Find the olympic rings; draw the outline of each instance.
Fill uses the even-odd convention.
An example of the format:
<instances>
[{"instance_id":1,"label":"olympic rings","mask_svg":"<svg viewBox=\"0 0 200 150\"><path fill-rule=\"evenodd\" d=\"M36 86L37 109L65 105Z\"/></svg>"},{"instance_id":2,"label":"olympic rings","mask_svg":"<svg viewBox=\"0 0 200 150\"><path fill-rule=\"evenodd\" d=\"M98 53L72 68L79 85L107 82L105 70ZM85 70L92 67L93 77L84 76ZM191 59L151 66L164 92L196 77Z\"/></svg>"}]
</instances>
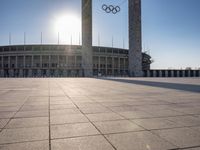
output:
<instances>
[{"instance_id":1,"label":"olympic rings","mask_svg":"<svg viewBox=\"0 0 200 150\"><path fill-rule=\"evenodd\" d=\"M103 10L107 13L111 13L115 14L119 12L121 11L119 10L121 10L119 6L115 6L115 8L113 5L109 5L109 6L105 4L102 5L102 10Z\"/></svg>"}]
</instances>

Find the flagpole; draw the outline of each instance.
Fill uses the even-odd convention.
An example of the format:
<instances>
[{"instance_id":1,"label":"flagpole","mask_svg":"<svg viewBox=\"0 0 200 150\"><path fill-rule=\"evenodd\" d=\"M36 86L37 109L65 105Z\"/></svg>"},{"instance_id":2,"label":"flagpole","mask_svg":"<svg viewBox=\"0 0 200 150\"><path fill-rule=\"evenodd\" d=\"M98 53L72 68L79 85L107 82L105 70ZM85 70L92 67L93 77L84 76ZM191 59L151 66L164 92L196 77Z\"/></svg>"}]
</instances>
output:
<instances>
[{"instance_id":1,"label":"flagpole","mask_svg":"<svg viewBox=\"0 0 200 150\"><path fill-rule=\"evenodd\" d=\"M43 36L43 33L41 31L41 46L43 42L43 38L42 40Z\"/></svg>"},{"instance_id":2,"label":"flagpole","mask_svg":"<svg viewBox=\"0 0 200 150\"><path fill-rule=\"evenodd\" d=\"M58 33L58 46L60 43L59 39L60 41L59 36L59 31Z\"/></svg>"},{"instance_id":3,"label":"flagpole","mask_svg":"<svg viewBox=\"0 0 200 150\"><path fill-rule=\"evenodd\" d=\"M24 32L24 45L26 45L26 32Z\"/></svg>"},{"instance_id":4,"label":"flagpole","mask_svg":"<svg viewBox=\"0 0 200 150\"><path fill-rule=\"evenodd\" d=\"M80 42L80 31L79 34L79 45L81 45Z\"/></svg>"},{"instance_id":5,"label":"flagpole","mask_svg":"<svg viewBox=\"0 0 200 150\"><path fill-rule=\"evenodd\" d=\"M123 37L123 50L125 47L125 41Z\"/></svg>"},{"instance_id":6,"label":"flagpole","mask_svg":"<svg viewBox=\"0 0 200 150\"><path fill-rule=\"evenodd\" d=\"M9 33L9 45L11 45L11 33Z\"/></svg>"},{"instance_id":7,"label":"flagpole","mask_svg":"<svg viewBox=\"0 0 200 150\"><path fill-rule=\"evenodd\" d=\"M100 34L98 32L98 48L100 45Z\"/></svg>"},{"instance_id":8,"label":"flagpole","mask_svg":"<svg viewBox=\"0 0 200 150\"><path fill-rule=\"evenodd\" d=\"M113 43L114 39L112 35L112 49L113 47Z\"/></svg>"}]
</instances>

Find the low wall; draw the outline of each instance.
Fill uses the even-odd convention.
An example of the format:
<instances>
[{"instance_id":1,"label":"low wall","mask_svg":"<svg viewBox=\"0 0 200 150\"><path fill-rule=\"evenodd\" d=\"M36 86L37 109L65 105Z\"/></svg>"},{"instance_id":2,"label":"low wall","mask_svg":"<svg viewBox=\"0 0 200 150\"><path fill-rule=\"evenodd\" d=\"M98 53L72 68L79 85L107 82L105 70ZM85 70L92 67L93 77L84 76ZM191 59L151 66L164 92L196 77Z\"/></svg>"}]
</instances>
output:
<instances>
[{"instance_id":1,"label":"low wall","mask_svg":"<svg viewBox=\"0 0 200 150\"><path fill-rule=\"evenodd\" d=\"M148 71L144 71L144 77L200 77L200 70L146 70Z\"/></svg>"}]
</instances>

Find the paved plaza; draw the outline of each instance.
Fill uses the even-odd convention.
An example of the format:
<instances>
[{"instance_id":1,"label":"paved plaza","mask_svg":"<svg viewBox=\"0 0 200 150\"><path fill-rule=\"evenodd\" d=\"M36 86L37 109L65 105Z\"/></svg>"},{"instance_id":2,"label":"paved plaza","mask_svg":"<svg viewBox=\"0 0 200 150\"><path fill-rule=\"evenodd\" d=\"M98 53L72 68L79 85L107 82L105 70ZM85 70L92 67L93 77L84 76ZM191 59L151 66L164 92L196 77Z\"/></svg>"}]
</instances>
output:
<instances>
[{"instance_id":1,"label":"paved plaza","mask_svg":"<svg viewBox=\"0 0 200 150\"><path fill-rule=\"evenodd\" d=\"M38 79L34 78L20 79L5 79L1 78L0 83L0 150L174 150L178 149L195 150L200 150L200 78L104 78L100 79L90 78L43 78Z\"/></svg>"}]
</instances>

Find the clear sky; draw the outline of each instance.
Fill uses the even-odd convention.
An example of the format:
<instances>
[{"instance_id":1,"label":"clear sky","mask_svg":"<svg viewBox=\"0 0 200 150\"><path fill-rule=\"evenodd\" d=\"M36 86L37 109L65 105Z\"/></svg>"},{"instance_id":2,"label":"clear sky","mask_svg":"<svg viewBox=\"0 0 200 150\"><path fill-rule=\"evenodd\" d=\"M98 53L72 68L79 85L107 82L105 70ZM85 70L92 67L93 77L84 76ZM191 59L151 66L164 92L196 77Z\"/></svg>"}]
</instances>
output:
<instances>
[{"instance_id":1,"label":"clear sky","mask_svg":"<svg viewBox=\"0 0 200 150\"><path fill-rule=\"evenodd\" d=\"M148 51L154 60L151 68L180 68L191 67L193 68L200 67L200 12L200 0L142 0L142 17L143 51ZM9 33L11 33L12 44L24 44L24 32L26 32L26 44L39 44L41 40L40 41L41 31L43 36L43 44L58 44L58 31L59 33L59 44L81 44L81 1L79 0L0 0L0 45L8 45L9 38ZM93 45L107 46L112 47L128 48L128 0L93 0ZM102 4L113 5L118 5L121 7L121 11L115 15L105 13L101 8ZM67 20L72 20L71 23ZM65 28L66 25L69 29Z\"/></svg>"}]
</instances>

